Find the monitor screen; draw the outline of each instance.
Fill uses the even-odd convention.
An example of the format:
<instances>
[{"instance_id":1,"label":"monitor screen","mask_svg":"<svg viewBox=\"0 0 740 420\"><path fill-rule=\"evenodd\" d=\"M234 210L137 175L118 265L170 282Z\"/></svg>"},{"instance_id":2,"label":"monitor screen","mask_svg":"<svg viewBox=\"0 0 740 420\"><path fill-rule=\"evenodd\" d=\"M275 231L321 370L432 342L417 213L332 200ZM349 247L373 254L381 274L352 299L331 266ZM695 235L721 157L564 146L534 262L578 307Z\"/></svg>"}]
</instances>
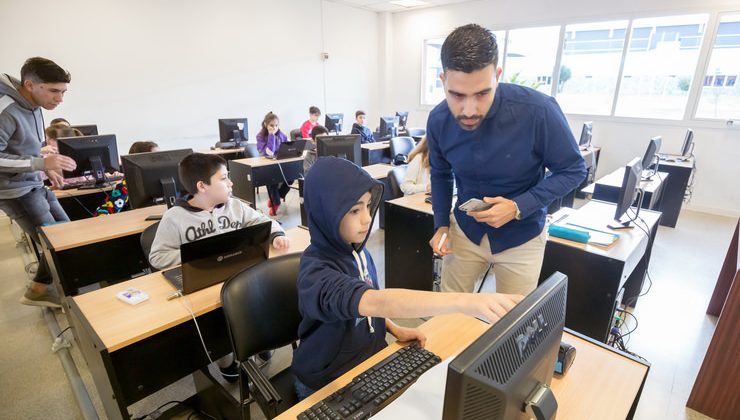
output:
<instances>
[{"instance_id":1,"label":"monitor screen","mask_svg":"<svg viewBox=\"0 0 740 420\"><path fill-rule=\"evenodd\" d=\"M174 204L175 199L180 191L185 191L178 177L178 165L181 160L192 153L192 149L182 149L166 151L135 154L122 156L122 164L129 194L130 206L135 209L165 203L170 207Z\"/></svg>"},{"instance_id":2,"label":"monitor screen","mask_svg":"<svg viewBox=\"0 0 740 420\"><path fill-rule=\"evenodd\" d=\"M342 131L343 121L343 113L327 113L325 116L325 127L329 132L333 132L338 134Z\"/></svg>"},{"instance_id":3,"label":"monitor screen","mask_svg":"<svg viewBox=\"0 0 740 420\"><path fill-rule=\"evenodd\" d=\"M95 179L96 185L105 182L105 172L113 172L119 170L119 158L117 149L116 136L112 134L107 135L98 135L58 138L58 149L60 154L68 156L75 160L77 167L74 171L64 171L64 177L67 178L88 175L92 175Z\"/></svg>"},{"instance_id":4,"label":"monitor screen","mask_svg":"<svg viewBox=\"0 0 740 420\"><path fill-rule=\"evenodd\" d=\"M394 116L384 116L380 118L379 135L382 138L389 137L393 137L397 135L397 129L399 122L398 117Z\"/></svg>"},{"instance_id":5,"label":"monitor screen","mask_svg":"<svg viewBox=\"0 0 740 420\"><path fill-rule=\"evenodd\" d=\"M681 154L682 156L687 157L691 155L693 151L693 130L691 129L687 129L687 130L684 142L682 147Z\"/></svg>"},{"instance_id":6,"label":"monitor screen","mask_svg":"<svg viewBox=\"0 0 740 420\"><path fill-rule=\"evenodd\" d=\"M641 177L642 169L641 159L635 158L627 164L625 168L622 184L619 191L614 218L615 224L608 226L613 229L624 228L630 227L630 220L622 221L623 217L634 201Z\"/></svg>"},{"instance_id":7,"label":"monitor screen","mask_svg":"<svg viewBox=\"0 0 740 420\"><path fill-rule=\"evenodd\" d=\"M659 135L650 139L641 163L643 171L649 171L654 162L657 160L657 155L660 149L662 143L662 139ZM653 172L657 171L657 166ZM648 177L653 174L645 176Z\"/></svg>"},{"instance_id":8,"label":"monitor screen","mask_svg":"<svg viewBox=\"0 0 740 420\"><path fill-rule=\"evenodd\" d=\"M345 159L351 161L362 168L361 141L361 136L356 134L354 135L316 136L317 157L328 156L333 156Z\"/></svg>"},{"instance_id":9,"label":"monitor screen","mask_svg":"<svg viewBox=\"0 0 740 420\"><path fill-rule=\"evenodd\" d=\"M97 125L92 124L90 125L75 125L70 127L70 128L79 130L84 136L98 135L98 130Z\"/></svg>"},{"instance_id":10,"label":"monitor screen","mask_svg":"<svg viewBox=\"0 0 740 420\"><path fill-rule=\"evenodd\" d=\"M579 141L579 146L586 147L590 146L592 138L592 124L594 124L590 121L584 123L582 129L581 135Z\"/></svg>"},{"instance_id":11,"label":"monitor screen","mask_svg":"<svg viewBox=\"0 0 740 420\"><path fill-rule=\"evenodd\" d=\"M248 139L248 118L231 118L227 119L218 119L219 133L219 142L246 142Z\"/></svg>"},{"instance_id":12,"label":"monitor screen","mask_svg":"<svg viewBox=\"0 0 740 420\"><path fill-rule=\"evenodd\" d=\"M454 359L449 364L444 398L443 419L483 418L492 420L517 419L525 415L525 402L530 400L532 395L542 395L536 406L547 414L544 418L553 418L558 405L549 387L553 374L565 322L567 289L567 275L557 272L552 275Z\"/></svg>"},{"instance_id":13,"label":"monitor screen","mask_svg":"<svg viewBox=\"0 0 740 420\"><path fill-rule=\"evenodd\" d=\"M396 112L396 116L398 119L398 126L404 128L407 126L408 119L409 113L406 111L398 111Z\"/></svg>"}]
</instances>

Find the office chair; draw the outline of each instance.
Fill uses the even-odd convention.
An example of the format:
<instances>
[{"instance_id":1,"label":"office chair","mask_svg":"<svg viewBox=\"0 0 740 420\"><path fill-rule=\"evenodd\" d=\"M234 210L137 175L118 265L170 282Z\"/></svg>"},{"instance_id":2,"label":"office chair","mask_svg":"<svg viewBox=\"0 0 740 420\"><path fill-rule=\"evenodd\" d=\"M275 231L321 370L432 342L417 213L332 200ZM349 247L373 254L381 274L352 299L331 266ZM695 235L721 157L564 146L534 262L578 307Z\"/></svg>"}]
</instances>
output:
<instances>
[{"instance_id":1,"label":"office chair","mask_svg":"<svg viewBox=\"0 0 740 420\"><path fill-rule=\"evenodd\" d=\"M301 253L296 253L273 258L240 272L224 283L221 293L223 311L225 316L235 359L239 367L239 383L241 419L250 419L250 404L255 401L268 419L276 416L297 402L293 386L294 378L290 369L286 368L269 380L251 359L255 354L292 344L294 350L298 339L297 331L301 318L298 305L297 282Z\"/></svg>"},{"instance_id":2,"label":"office chair","mask_svg":"<svg viewBox=\"0 0 740 420\"><path fill-rule=\"evenodd\" d=\"M390 197L385 201L393 199L398 198L404 195L404 194L400 187L404 179L407 170L407 166L398 166L388 171L388 176L387 176L390 188Z\"/></svg>"},{"instance_id":3,"label":"office chair","mask_svg":"<svg viewBox=\"0 0 740 420\"><path fill-rule=\"evenodd\" d=\"M390 139L390 154L394 165L402 164L399 162L407 163L408 156L415 146L415 143L412 137L394 137Z\"/></svg>"},{"instance_id":4,"label":"office chair","mask_svg":"<svg viewBox=\"0 0 740 420\"><path fill-rule=\"evenodd\" d=\"M256 143L249 143L244 146L244 154L245 158L250 158L259 157L260 155L259 151L257 147Z\"/></svg>"},{"instance_id":5,"label":"office chair","mask_svg":"<svg viewBox=\"0 0 740 420\"><path fill-rule=\"evenodd\" d=\"M146 257L148 262L149 255L151 250L152 243L155 238L158 227L160 222L157 222L150 225L141 232L140 239L140 245L145 257ZM150 265L151 272L159 271Z\"/></svg>"},{"instance_id":6,"label":"office chair","mask_svg":"<svg viewBox=\"0 0 740 420\"><path fill-rule=\"evenodd\" d=\"M422 137L426 135L426 130L423 128L407 128L407 135L413 138L416 142L420 141Z\"/></svg>"},{"instance_id":7,"label":"office chair","mask_svg":"<svg viewBox=\"0 0 740 420\"><path fill-rule=\"evenodd\" d=\"M290 131L289 136L290 140L293 141L303 139L302 134L300 129L294 129Z\"/></svg>"}]
</instances>

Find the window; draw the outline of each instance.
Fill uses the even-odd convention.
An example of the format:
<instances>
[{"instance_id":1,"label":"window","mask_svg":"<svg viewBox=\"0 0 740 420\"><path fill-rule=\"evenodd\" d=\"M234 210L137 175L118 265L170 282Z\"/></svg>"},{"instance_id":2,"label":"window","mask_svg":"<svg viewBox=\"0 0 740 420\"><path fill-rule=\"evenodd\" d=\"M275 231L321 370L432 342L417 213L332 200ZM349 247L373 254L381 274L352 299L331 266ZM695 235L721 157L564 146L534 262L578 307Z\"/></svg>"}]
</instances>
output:
<instances>
[{"instance_id":1,"label":"window","mask_svg":"<svg viewBox=\"0 0 740 420\"><path fill-rule=\"evenodd\" d=\"M627 20L607 22L567 25L565 31L557 92L557 99L564 112L599 115L610 115L616 87L628 22Z\"/></svg>"},{"instance_id":2,"label":"window","mask_svg":"<svg viewBox=\"0 0 740 420\"><path fill-rule=\"evenodd\" d=\"M736 84L737 77L740 73L740 13L721 17L706 73L705 80L701 91L696 114L696 118L727 119L740 118L740 85Z\"/></svg>"},{"instance_id":3,"label":"window","mask_svg":"<svg viewBox=\"0 0 740 420\"><path fill-rule=\"evenodd\" d=\"M688 99L689 87L695 71L702 39L705 32L708 14L639 19L633 21L632 31L624 66L615 115L619 116L676 119L682 119Z\"/></svg>"},{"instance_id":4,"label":"window","mask_svg":"<svg viewBox=\"0 0 740 420\"><path fill-rule=\"evenodd\" d=\"M509 31L506 41L506 53L503 68L504 72L502 81L529 86L549 95L552 88L552 77L556 59L560 30L559 26L518 29ZM500 46L504 44L499 42Z\"/></svg>"}]
</instances>

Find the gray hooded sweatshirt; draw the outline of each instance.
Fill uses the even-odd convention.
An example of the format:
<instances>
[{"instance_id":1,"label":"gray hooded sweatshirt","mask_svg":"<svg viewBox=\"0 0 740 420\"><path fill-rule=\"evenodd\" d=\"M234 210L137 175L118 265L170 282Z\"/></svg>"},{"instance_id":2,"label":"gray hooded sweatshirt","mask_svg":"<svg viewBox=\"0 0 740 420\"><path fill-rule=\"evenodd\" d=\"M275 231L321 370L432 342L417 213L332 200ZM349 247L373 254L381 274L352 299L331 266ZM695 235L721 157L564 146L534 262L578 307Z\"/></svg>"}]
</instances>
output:
<instances>
[{"instance_id":1,"label":"gray hooded sweatshirt","mask_svg":"<svg viewBox=\"0 0 740 420\"><path fill-rule=\"evenodd\" d=\"M35 107L19 93L21 84L19 80L5 74L0 74L0 199L13 199L24 195L34 188L43 186L41 171L44 167L43 159L40 155L41 145L45 138L41 107Z\"/></svg>"}]
</instances>

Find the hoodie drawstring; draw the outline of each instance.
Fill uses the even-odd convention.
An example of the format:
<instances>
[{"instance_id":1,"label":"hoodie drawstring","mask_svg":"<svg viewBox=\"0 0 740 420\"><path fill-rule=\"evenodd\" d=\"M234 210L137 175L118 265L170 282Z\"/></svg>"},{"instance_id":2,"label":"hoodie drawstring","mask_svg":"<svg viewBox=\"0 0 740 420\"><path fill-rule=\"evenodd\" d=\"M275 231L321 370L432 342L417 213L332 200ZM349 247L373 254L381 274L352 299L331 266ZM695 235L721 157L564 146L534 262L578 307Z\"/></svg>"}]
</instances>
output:
<instances>
[{"instance_id":1,"label":"hoodie drawstring","mask_svg":"<svg viewBox=\"0 0 740 420\"><path fill-rule=\"evenodd\" d=\"M372 281L370 278L369 273L367 267L367 261L364 252L358 255L358 253L353 249L352 254L358 267L358 270L360 274L360 280L368 284L373 287ZM368 323L369 329L370 334L374 334L375 330L372 323L372 316L367 316Z\"/></svg>"}]
</instances>

